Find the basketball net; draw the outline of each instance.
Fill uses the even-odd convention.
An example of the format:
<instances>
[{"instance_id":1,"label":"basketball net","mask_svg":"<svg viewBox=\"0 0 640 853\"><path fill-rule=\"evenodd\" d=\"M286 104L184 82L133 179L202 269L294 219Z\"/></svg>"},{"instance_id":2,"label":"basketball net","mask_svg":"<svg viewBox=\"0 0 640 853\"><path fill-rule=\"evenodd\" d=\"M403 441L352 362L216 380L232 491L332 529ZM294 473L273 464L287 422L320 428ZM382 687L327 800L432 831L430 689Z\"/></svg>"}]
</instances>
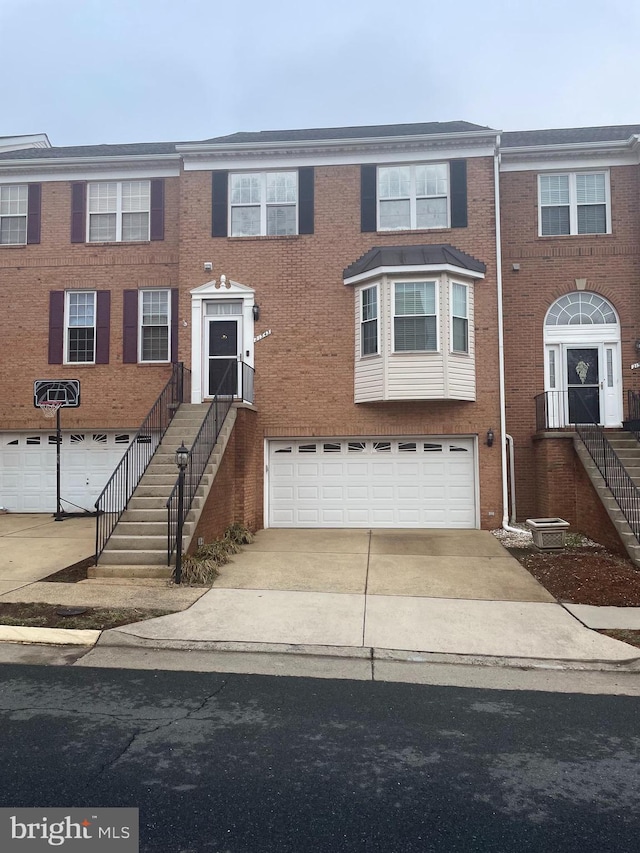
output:
<instances>
[{"instance_id":1,"label":"basketball net","mask_svg":"<svg viewBox=\"0 0 640 853\"><path fill-rule=\"evenodd\" d=\"M37 405L41 410L46 419L50 419L54 418L56 413L62 404L61 402L51 401L46 401L44 402L39 402Z\"/></svg>"}]
</instances>

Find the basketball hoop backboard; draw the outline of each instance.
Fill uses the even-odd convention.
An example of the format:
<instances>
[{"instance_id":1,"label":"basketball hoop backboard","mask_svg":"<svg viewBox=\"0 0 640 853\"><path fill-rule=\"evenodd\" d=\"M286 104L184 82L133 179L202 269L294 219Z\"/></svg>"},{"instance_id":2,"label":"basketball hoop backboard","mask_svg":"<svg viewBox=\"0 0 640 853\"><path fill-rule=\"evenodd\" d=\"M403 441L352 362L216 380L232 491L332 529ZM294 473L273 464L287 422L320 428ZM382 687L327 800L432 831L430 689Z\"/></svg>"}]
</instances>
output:
<instances>
[{"instance_id":1,"label":"basketball hoop backboard","mask_svg":"<svg viewBox=\"0 0 640 853\"><path fill-rule=\"evenodd\" d=\"M34 407L40 407L44 404L58 404L59 407L78 407L80 404L80 382L76 379L64 379L60 380L36 380L34 383Z\"/></svg>"}]
</instances>

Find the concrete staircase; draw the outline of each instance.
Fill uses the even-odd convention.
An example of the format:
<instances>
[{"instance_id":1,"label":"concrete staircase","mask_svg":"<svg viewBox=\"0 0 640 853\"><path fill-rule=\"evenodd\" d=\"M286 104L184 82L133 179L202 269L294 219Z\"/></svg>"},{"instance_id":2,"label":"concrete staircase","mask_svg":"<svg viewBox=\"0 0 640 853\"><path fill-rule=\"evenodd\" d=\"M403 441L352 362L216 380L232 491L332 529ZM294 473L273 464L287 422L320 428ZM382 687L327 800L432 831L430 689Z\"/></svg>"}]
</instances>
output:
<instances>
[{"instance_id":1,"label":"concrete staircase","mask_svg":"<svg viewBox=\"0 0 640 853\"><path fill-rule=\"evenodd\" d=\"M574 440L575 449L609 517L616 528L630 559L636 566L640 567L640 544L631 529L616 500L611 493L587 449L577 435ZM605 429L604 434L612 447L633 483L640 489L640 445L633 434L623 429Z\"/></svg>"},{"instance_id":2,"label":"concrete staircase","mask_svg":"<svg viewBox=\"0 0 640 853\"><path fill-rule=\"evenodd\" d=\"M89 570L89 577L96 578L153 578L170 577L173 568L167 565L167 515L166 502L177 480L178 472L175 462L175 451L182 441L190 448L209 408L209 404L181 404L170 424L148 467L98 561L98 565ZM191 508L185 520L183 532L183 550L187 549L215 477L236 418L236 410L233 406L227 415L217 442L212 452Z\"/></svg>"}]
</instances>

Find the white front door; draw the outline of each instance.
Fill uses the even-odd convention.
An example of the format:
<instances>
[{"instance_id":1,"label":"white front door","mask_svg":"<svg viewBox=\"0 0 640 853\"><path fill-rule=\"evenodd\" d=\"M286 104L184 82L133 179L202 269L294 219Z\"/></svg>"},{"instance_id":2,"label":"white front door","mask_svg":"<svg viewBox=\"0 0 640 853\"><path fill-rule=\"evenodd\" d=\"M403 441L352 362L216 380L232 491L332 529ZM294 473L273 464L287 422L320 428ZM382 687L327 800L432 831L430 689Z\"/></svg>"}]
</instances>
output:
<instances>
[{"instance_id":1,"label":"white front door","mask_svg":"<svg viewBox=\"0 0 640 853\"><path fill-rule=\"evenodd\" d=\"M549 428L558 428L573 424L594 422L606 427L620 426L622 419L622 392L619 346L616 342L608 343L578 341L574 343L552 344L546 345L545 360L545 389L547 393L547 415Z\"/></svg>"}]
</instances>

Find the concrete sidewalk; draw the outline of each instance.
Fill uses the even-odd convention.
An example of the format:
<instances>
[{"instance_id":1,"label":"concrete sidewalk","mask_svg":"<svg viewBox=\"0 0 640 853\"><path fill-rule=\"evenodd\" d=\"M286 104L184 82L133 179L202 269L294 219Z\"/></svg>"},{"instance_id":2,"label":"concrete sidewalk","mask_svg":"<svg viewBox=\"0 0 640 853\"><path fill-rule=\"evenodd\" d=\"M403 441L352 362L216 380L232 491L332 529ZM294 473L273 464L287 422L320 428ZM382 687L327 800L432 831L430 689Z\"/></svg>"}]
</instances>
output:
<instances>
[{"instance_id":1,"label":"concrete sidewalk","mask_svg":"<svg viewBox=\"0 0 640 853\"><path fill-rule=\"evenodd\" d=\"M19 578L10 579L13 569L4 569L0 600L112 607L142 606L177 611L173 614L74 639L97 647L83 659L88 666L101 648L114 647L243 651L296 652L359 659L388 656L407 661L426 655L445 655L477 660L525 661L525 665L583 664L590 667L631 666L640 658L640 650L587 629L588 622L615 618L598 611L631 611L635 608L595 608L598 613L562 606L487 531L467 530L265 530L226 566L212 589L168 587L163 581L44 583L37 580L53 569L47 554L73 531L79 535L68 553L92 552L93 520L75 519L57 523L31 516L0 517L0 546L16 541ZM50 640L45 629L13 629L14 642L60 642L60 631ZM615 613L618 624L625 614Z\"/></svg>"}]
</instances>

